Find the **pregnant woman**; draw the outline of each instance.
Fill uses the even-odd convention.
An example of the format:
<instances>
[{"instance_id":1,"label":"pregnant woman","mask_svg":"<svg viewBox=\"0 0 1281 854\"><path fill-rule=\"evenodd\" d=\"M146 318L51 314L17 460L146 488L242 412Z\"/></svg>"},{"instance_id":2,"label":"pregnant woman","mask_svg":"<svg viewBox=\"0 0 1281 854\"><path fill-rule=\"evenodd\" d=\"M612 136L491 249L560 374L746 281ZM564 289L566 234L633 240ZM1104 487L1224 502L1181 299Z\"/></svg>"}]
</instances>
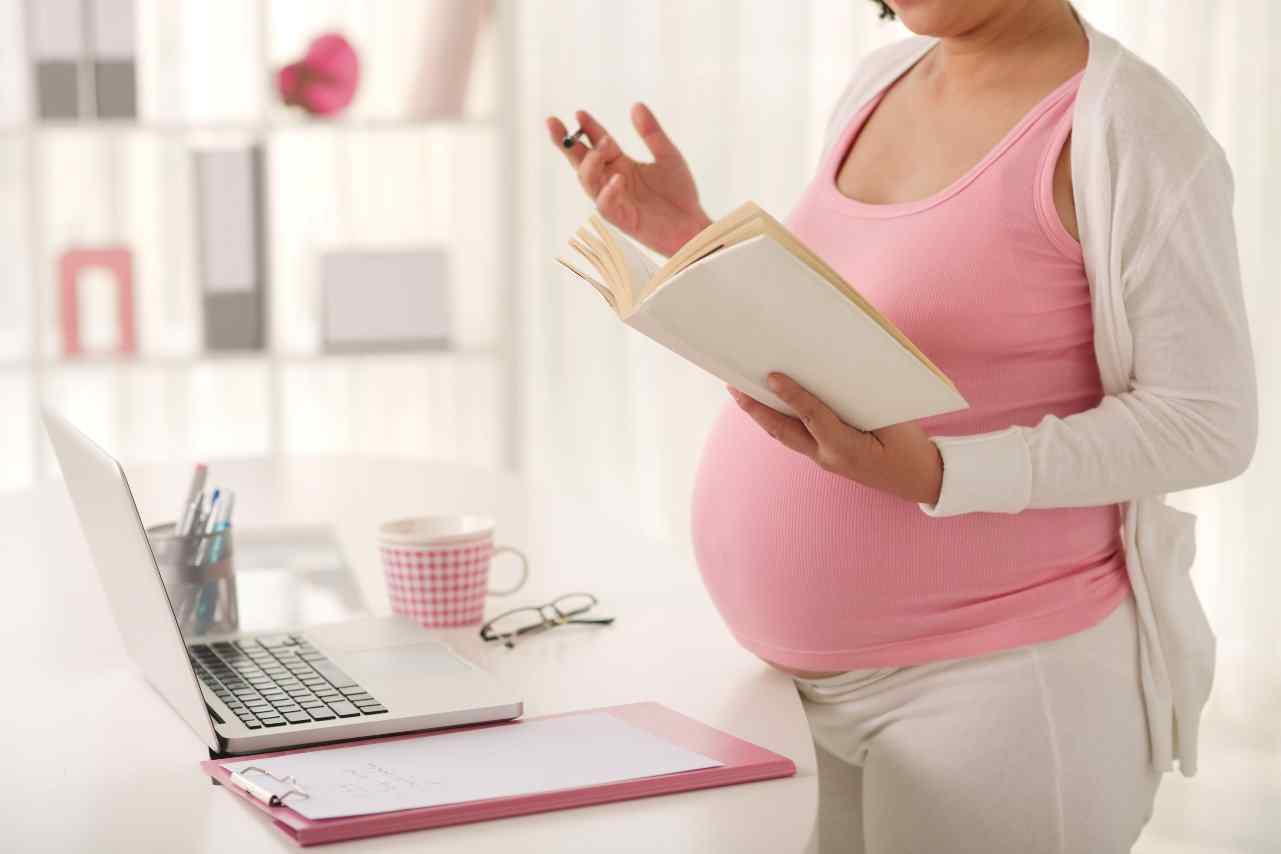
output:
<instances>
[{"instance_id":1,"label":"pregnant woman","mask_svg":"<svg viewBox=\"0 0 1281 854\"><path fill-rule=\"evenodd\" d=\"M791 230L861 291L950 376L972 406L966 410L864 433L849 426L789 377L772 374L769 384L800 416L789 417L733 390L703 449L693 500L693 544L708 591L740 644L794 679L817 745L820 800L815 842L821 852L1128 852L1151 813L1160 777L1176 755L1185 776L1195 772L1196 727L1213 670L1213 638L1187 578L1192 518L1159 502L1164 493L1232 478L1247 466L1256 442L1256 391L1232 226L1232 178L1222 151L1172 84L1060 0L889 0L880 7L917 34L863 58L835 109L818 171L786 221ZM655 160L637 163L587 112L576 115L591 144L562 149L605 219L660 253L670 254L709 223L685 160L649 110L637 104L631 118ZM552 117L547 130L558 149L567 127ZM873 366L849 365L851 381Z\"/></svg>"}]
</instances>

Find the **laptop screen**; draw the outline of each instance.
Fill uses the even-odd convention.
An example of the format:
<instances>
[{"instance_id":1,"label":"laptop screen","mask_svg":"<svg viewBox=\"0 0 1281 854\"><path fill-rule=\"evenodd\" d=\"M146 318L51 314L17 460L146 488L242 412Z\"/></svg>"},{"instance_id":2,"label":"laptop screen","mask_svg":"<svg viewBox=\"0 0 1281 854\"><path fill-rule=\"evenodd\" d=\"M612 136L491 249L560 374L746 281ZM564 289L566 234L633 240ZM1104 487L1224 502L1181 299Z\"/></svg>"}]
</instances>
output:
<instances>
[{"instance_id":1,"label":"laptop screen","mask_svg":"<svg viewBox=\"0 0 1281 854\"><path fill-rule=\"evenodd\" d=\"M123 469L120 464L60 415L45 408L43 417L101 582L128 653L154 687L202 739L215 751L220 747L178 625Z\"/></svg>"}]
</instances>

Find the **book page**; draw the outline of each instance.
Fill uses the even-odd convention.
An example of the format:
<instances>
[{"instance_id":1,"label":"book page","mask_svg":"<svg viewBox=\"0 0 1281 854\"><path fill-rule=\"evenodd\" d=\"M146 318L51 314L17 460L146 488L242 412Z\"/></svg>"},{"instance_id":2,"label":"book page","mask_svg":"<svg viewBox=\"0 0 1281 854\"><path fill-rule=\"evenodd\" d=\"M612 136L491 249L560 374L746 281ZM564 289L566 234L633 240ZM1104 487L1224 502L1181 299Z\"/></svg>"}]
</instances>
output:
<instances>
[{"instance_id":1,"label":"book page","mask_svg":"<svg viewBox=\"0 0 1281 854\"><path fill-rule=\"evenodd\" d=\"M250 770L244 777L277 794L283 788L271 778L293 778L306 796L289 796L284 804L310 820L369 814L577 788L719 766L725 764L682 747L604 712L592 712L343 748L318 750L267 758L219 763L232 772L252 767L273 776Z\"/></svg>"},{"instance_id":2,"label":"book page","mask_svg":"<svg viewBox=\"0 0 1281 854\"><path fill-rule=\"evenodd\" d=\"M617 250L618 257L623 265L628 284L631 302L627 308L635 304L638 295L642 293L645 286L659 269L658 265L633 241L617 229L599 217L593 217L593 221L598 229L604 231L609 238L606 244Z\"/></svg>"},{"instance_id":3,"label":"book page","mask_svg":"<svg viewBox=\"0 0 1281 854\"><path fill-rule=\"evenodd\" d=\"M578 228L576 233L582 242L571 239L569 244L599 269L607 284L612 288L618 288L620 284L620 272L613 263L612 256L606 244L586 227Z\"/></svg>"},{"instance_id":4,"label":"book page","mask_svg":"<svg viewBox=\"0 0 1281 854\"><path fill-rule=\"evenodd\" d=\"M562 258L556 258L557 261L576 275L583 279L593 286L602 296L610 307L617 312L617 306L615 298L611 291L605 286L590 276L584 273L568 261Z\"/></svg>"}]
</instances>

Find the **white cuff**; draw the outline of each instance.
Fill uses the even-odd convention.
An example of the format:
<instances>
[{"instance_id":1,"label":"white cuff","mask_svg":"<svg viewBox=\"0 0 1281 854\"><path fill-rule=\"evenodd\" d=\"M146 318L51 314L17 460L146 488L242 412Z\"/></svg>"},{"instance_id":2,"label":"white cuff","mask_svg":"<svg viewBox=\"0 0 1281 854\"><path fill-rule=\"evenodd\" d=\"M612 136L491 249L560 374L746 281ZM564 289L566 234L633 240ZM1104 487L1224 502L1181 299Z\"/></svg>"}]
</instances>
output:
<instances>
[{"instance_id":1,"label":"white cuff","mask_svg":"<svg viewBox=\"0 0 1281 854\"><path fill-rule=\"evenodd\" d=\"M943 461L944 473L939 499L935 504L917 503L922 512L932 517L944 517L973 512L1019 513L1028 506L1031 492L1031 463L1029 449L1018 424L1004 430L968 436L946 437L930 437L939 449Z\"/></svg>"}]
</instances>

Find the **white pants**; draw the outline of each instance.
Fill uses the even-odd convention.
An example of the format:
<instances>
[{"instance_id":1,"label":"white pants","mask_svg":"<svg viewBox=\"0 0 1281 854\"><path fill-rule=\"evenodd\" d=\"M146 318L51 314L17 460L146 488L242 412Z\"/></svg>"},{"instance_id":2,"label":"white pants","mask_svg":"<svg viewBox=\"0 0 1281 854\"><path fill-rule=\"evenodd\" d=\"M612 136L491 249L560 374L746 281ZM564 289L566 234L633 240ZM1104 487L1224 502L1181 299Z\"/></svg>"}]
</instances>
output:
<instances>
[{"instance_id":1,"label":"white pants","mask_svg":"<svg viewBox=\"0 0 1281 854\"><path fill-rule=\"evenodd\" d=\"M1105 619L1089 629L1058 639L986 655L910 666L864 669L815 680L795 679L815 742L820 790L818 820L807 851L879 854L1087 854L1128 853L1150 816L1161 775L1151 764L1145 711L1141 697L1135 605L1132 593Z\"/></svg>"}]
</instances>

